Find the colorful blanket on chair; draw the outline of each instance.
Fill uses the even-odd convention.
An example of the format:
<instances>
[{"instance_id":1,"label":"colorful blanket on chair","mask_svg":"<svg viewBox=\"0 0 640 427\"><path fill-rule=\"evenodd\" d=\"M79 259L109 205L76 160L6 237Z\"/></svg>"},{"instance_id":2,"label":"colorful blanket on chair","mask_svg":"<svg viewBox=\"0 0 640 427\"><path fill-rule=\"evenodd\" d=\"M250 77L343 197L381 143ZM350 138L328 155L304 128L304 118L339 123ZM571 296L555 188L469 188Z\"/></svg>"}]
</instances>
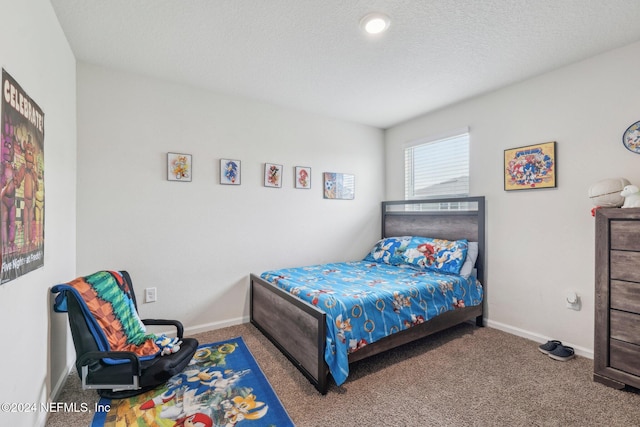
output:
<instances>
[{"instance_id":1,"label":"colorful blanket on chair","mask_svg":"<svg viewBox=\"0 0 640 427\"><path fill-rule=\"evenodd\" d=\"M153 334L148 334L144 325L137 314L129 285L120 272L110 271L100 271L88 276L77 278L70 282L54 286L51 291L58 294L54 307L55 311L66 312L66 292L73 292L80 304L101 351L129 351L133 352L142 358L153 357L159 353L161 349L156 342L160 338Z\"/></svg>"}]
</instances>

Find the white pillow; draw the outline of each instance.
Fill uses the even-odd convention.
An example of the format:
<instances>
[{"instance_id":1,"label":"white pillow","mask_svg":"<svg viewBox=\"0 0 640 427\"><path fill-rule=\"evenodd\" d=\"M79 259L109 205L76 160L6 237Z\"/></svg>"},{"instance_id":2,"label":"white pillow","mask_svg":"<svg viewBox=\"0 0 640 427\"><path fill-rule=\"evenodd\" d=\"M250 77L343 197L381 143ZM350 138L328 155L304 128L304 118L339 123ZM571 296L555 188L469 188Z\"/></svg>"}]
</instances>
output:
<instances>
[{"instance_id":1,"label":"white pillow","mask_svg":"<svg viewBox=\"0 0 640 427\"><path fill-rule=\"evenodd\" d=\"M468 249L464 264L462 266L459 274L466 279L468 279L472 272L479 252L478 242L468 242Z\"/></svg>"}]
</instances>

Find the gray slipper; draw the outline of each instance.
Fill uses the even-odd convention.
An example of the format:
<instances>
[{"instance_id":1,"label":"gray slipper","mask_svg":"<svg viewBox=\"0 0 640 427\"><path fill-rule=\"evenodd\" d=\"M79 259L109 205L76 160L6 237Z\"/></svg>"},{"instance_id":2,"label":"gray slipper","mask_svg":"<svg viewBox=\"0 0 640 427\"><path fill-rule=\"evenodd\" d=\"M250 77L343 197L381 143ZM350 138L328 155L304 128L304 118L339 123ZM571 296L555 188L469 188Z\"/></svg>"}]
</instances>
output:
<instances>
[{"instance_id":1,"label":"gray slipper","mask_svg":"<svg viewBox=\"0 0 640 427\"><path fill-rule=\"evenodd\" d=\"M568 346L558 345L555 349L548 354L550 358L561 361L566 361L571 359L575 357L575 353L573 348Z\"/></svg>"},{"instance_id":2,"label":"gray slipper","mask_svg":"<svg viewBox=\"0 0 640 427\"><path fill-rule=\"evenodd\" d=\"M560 341L556 340L549 340L551 341L547 341L547 343L543 344L538 347L541 352L548 355L559 346L563 345Z\"/></svg>"}]
</instances>

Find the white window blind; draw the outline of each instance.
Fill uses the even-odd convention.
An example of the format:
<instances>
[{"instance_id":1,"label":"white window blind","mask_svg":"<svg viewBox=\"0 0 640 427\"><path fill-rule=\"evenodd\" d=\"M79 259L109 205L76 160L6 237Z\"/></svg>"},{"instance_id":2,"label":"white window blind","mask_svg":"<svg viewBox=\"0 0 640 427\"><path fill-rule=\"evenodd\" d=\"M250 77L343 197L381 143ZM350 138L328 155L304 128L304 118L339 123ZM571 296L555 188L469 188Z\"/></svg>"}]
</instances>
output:
<instances>
[{"instance_id":1,"label":"white window blind","mask_svg":"<svg viewBox=\"0 0 640 427\"><path fill-rule=\"evenodd\" d=\"M469 133L466 131L442 138L416 141L405 147L405 199L424 199L438 197L466 197L469 193Z\"/></svg>"}]
</instances>

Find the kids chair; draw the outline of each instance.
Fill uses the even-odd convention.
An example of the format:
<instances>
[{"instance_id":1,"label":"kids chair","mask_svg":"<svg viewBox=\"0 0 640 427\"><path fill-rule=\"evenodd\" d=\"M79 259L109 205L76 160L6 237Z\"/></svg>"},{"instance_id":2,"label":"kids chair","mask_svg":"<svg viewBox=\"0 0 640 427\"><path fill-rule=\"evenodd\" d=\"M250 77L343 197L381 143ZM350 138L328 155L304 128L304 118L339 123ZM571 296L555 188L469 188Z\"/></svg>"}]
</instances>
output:
<instances>
[{"instance_id":1,"label":"kids chair","mask_svg":"<svg viewBox=\"0 0 640 427\"><path fill-rule=\"evenodd\" d=\"M126 271L100 271L89 276L78 278L70 282L54 286L50 291L56 295L54 306L55 312L67 312L76 354L76 367L84 389L96 389L100 396L113 399L125 398L145 392L165 383L169 378L181 372L188 365L198 346L198 340L191 338L183 338L183 325L177 320L144 319L138 317L136 300L130 276ZM177 338L148 334L144 325L167 325L175 327Z\"/></svg>"}]
</instances>

